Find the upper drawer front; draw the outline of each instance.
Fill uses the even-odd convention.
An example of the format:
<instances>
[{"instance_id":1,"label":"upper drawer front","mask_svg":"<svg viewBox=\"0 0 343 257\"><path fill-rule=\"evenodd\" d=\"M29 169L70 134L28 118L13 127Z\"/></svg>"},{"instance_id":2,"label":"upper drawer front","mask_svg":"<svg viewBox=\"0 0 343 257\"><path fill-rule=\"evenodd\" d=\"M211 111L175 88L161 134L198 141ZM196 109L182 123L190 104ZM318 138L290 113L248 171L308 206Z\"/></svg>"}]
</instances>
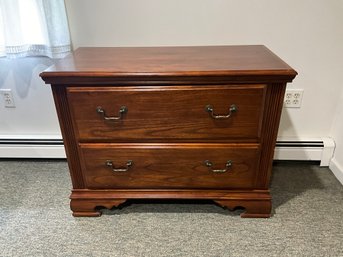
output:
<instances>
[{"instance_id":1,"label":"upper drawer front","mask_svg":"<svg viewBox=\"0 0 343 257\"><path fill-rule=\"evenodd\" d=\"M81 151L83 160L82 165L83 173L87 188L97 189L116 188L220 188L250 188L254 186L259 158L260 152L258 144L139 144L91 144L80 144Z\"/></svg>"},{"instance_id":2,"label":"upper drawer front","mask_svg":"<svg viewBox=\"0 0 343 257\"><path fill-rule=\"evenodd\" d=\"M148 87L144 88L132 87L102 87L84 88L72 87L68 88L68 99L76 127L79 140L84 141L92 141L114 142L123 141L127 142L144 141L161 141L165 142L180 141L206 141L216 140L225 141L247 139L257 139L259 135L263 109L265 90L265 85L252 85L236 86L162 87Z\"/></svg>"}]
</instances>

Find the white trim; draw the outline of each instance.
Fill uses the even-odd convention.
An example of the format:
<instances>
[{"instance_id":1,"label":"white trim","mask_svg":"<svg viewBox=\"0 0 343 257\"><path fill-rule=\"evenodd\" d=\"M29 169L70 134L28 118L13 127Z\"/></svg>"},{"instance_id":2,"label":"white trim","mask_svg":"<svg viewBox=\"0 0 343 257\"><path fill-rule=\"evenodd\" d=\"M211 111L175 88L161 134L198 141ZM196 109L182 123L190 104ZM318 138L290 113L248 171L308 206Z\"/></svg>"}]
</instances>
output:
<instances>
[{"instance_id":1,"label":"white trim","mask_svg":"<svg viewBox=\"0 0 343 257\"><path fill-rule=\"evenodd\" d=\"M62 140L62 136L59 134L52 134L40 135L30 134L24 135L26 134L20 135L16 135L0 134L0 140L3 139L25 140L29 139L35 140L33 139L44 140L52 140L50 139L57 140Z\"/></svg>"},{"instance_id":2,"label":"white trim","mask_svg":"<svg viewBox=\"0 0 343 257\"><path fill-rule=\"evenodd\" d=\"M324 145L323 151L322 153L320 166L329 166L330 164L331 159L333 158L335 147L335 143L333 139L328 137L324 138L322 138Z\"/></svg>"},{"instance_id":3,"label":"white trim","mask_svg":"<svg viewBox=\"0 0 343 257\"><path fill-rule=\"evenodd\" d=\"M318 138L310 138L288 137L278 137L277 142L298 142L300 146L288 147L277 146L275 149L274 156L274 160L290 160L313 161L320 161L320 166L329 166L331 158L333 157L335 147L335 143L333 139L328 137ZM323 147L317 147L305 146L301 146L302 142L323 142Z\"/></svg>"},{"instance_id":4,"label":"white trim","mask_svg":"<svg viewBox=\"0 0 343 257\"><path fill-rule=\"evenodd\" d=\"M49 140L62 140L61 135L0 135L0 142L2 138L4 141L0 146L0 158L66 158L64 147L62 144L49 144ZM275 147L274 160L293 160L316 161L321 161L321 166L328 166L333 155L335 145L333 140L330 138L308 138L304 139L296 138L282 137L278 139L279 146ZM279 143L295 142L295 146L283 146ZM38 141L33 144L24 141ZM322 143L324 146L319 147L317 143ZM16 143L11 143L10 140L17 141ZM313 146L315 142L317 146ZM45 143L40 143L45 140Z\"/></svg>"},{"instance_id":5,"label":"white trim","mask_svg":"<svg viewBox=\"0 0 343 257\"><path fill-rule=\"evenodd\" d=\"M28 135L0 135L0 141L3 140L4 142L0 144L0 158L66 158L65 150L63 144L59 144L39 143L45 141L61 141L62 143L62 138L61 134L34 135ZM31 144L25 141L31 141L29 140L36 141L35 144ZM6 142L6 140L11 141L17 141L17 143Z\"/></svg>"},{"instance_id":6,"label":"white trim","mask_svg":"<svg viewBox=\"0 0 343 257\"><path fill-rule=\"evenodd\" d=\"M322 156L323 148L313 147L276 147L274 153L274 160L293 160L312 161L320 161Z\"/></svg>"},{"instance_id":7,"label":"white trim","mask_svg":"<svg viewBox=\"0 0 343 257\"><path fill-rule=\"evenodd\" d=\"M65 150L64 149L63 145L16 145L2 144L4 145L0 145L0 158L66 158Z\"/></svg>"},{"instance_id":8,"label":"white trim","mask_svg":"<svg viewBox=\"0 0 343 257\"><path fill-rule=\"evenodd\" d=\"M330 169L338 180L339 180L339 181L343 186L343 168L338 162L336 158L334 158L336 157L332 158L329 166Z\"/></svg>"},{"instance_id":9,"label":"white trim","mask_svg":"<svg viewBox=\"0 0 343 257\"><path fill-rule=\"evenodd\" d=\"M277 142L291 141L298 142L316 142L323 141L323 138L321 137L296 137L298 136L290 137L284 136L280 136L278 137L277 138Z\"/></svg>"},{"instance_id":10,"label":"white trim","mask_svg":"<svg viewBox=\"0 0 343 257\"><path fill-rule=\"evenodd\" d=\"M63 145L27 145L23 144L17 145L4 144L0 146L0 158L66 158L65 151ZM301 160L310 161L308 160L320 161L322 156L323 148L299 147L276 147L274 154L274 160Z\"/></svg>"}]
</instances>

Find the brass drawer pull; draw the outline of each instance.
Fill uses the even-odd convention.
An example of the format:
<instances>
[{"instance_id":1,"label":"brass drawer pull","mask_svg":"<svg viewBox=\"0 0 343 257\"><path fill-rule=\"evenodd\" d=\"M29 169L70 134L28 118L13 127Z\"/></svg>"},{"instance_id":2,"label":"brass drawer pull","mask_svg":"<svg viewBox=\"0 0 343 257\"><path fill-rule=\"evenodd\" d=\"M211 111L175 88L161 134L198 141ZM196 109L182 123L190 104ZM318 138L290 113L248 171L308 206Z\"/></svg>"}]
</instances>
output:
<instances>
[{"instance_id":1,"label":"brass drawer pull","mask_svg":"<svg viewBox=\"0 0 343 257\"><path fill-rule=\"evenodd\" d=\"M112 169L113 172L127 172L133 164L133 161L132 160L128 160L126 164L126 168L121 168L123 167L117 168L115 168L115 166L112 161L108 160L107 160L105 164Z\"/></svg>"},{"instance_id":2,"label":"brass drawer pull","mask_svg":"<svg viewBox=\"0 0 343 257\"><path fill-rule=\"evenodd\" d=\"M237 112L238 109L236 105L234 104L232 104L229 109L229 113L225 115L220 115L214 114L214 109L212 105L207 105L205 108L205 109L210 115L213 119L228 119L233 113Z\"/></svg>"},{"instance_id":3,"label":"brass drawer pull","mask_svg":"<svg viewBox=\"0 0 343 257\"><path fill-rule=\"evenodd\" d=\"M225 167L225 169L213 169L212 167L213 165L211 161L207 160L206 159L205 164L206 166L210 168L208 169L214 173L224 173L228 171L228 170L232 165L232 161L230 160L227 161Z\"/></svg>"},{"instance_id":4,"label":"brass drawer pull","mask_svg":"<svg viewBox=\"0 0 343 257\"><path fill-rule=\"evenodd\" d=\"M119 110L119 116L106 116L105 110L100 106L99 105L96 109L97 113L98 113L103 116L103 119L108 121L119 120L123 118L123 114L127 113L128 109L126 106L121 106Z\"/></svg>"}]
</instances>

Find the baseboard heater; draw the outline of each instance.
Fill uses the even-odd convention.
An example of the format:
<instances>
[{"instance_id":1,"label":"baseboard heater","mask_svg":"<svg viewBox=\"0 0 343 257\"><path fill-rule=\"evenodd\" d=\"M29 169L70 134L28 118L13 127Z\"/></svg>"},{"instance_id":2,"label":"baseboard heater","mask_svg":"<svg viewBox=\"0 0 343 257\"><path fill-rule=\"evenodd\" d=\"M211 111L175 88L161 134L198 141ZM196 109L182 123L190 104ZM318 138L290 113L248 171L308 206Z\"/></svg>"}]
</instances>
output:
<instances>
[{"instance_id":1,"label":"baseboard heater","mask_svg":"<svg viewBox=\"0 0 343 257\"><path fill-rule=\"evenodd\" d=\"M62 139L38 139L32 138L28 139L22 138L17 139L11 138L6 138L4 139L0 139L0 158L51 158L55 159L62 158L66 158L66 156Z\"/></svg>"},{"instance_id":2,"label":"baseboard heater","mask_svg":"<svg viewBox=\"0 0 343 257\"><path fill-rule=\"evenodd\" d=\"M328 166L333 155L335 143L331 138L320 138L322 139L310 140L277 140L274 156L274 160L287 160L310 161L320 161L320 166ZM0 158L66 158L65 152L62 139L22 139L24 138L16 139L6 138L4 139L0 139Z\"/></svg>"},{"instance_id":3,"label":"baseboard heater","mask_svg":"<svg viewBox=\"0 0 343 257\"><path fill-rule=\"evenodd\" d=\"M286 160L309 161L320 161L320 166L329 166L330 160L332 159L335 147L335 144L332 138L327 137L318 139L310 140L288 140L282 139L277 141L274 154L274 160Z\"/></svg>"}]
</instances>

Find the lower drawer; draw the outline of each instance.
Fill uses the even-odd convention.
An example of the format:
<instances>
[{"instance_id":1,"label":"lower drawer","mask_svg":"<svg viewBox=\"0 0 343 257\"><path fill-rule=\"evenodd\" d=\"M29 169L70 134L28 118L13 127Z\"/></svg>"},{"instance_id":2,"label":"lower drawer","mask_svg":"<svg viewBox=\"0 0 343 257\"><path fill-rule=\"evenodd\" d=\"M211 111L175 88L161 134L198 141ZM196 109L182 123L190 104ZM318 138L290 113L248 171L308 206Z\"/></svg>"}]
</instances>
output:
<instances>
[{"instance_id":1,"label":"lower drawer","mask_svg":"<svg viewBox=\"0 0 343 257\"><path fill-rule=\"evenodd\" d=\"M126 188L146 189L169 188L247 188L254 187L257 174L257 169L260 153L259 144L141 144L80 144L83 174L87 188L95 189Z\"/></svg>"}]
</instances>

